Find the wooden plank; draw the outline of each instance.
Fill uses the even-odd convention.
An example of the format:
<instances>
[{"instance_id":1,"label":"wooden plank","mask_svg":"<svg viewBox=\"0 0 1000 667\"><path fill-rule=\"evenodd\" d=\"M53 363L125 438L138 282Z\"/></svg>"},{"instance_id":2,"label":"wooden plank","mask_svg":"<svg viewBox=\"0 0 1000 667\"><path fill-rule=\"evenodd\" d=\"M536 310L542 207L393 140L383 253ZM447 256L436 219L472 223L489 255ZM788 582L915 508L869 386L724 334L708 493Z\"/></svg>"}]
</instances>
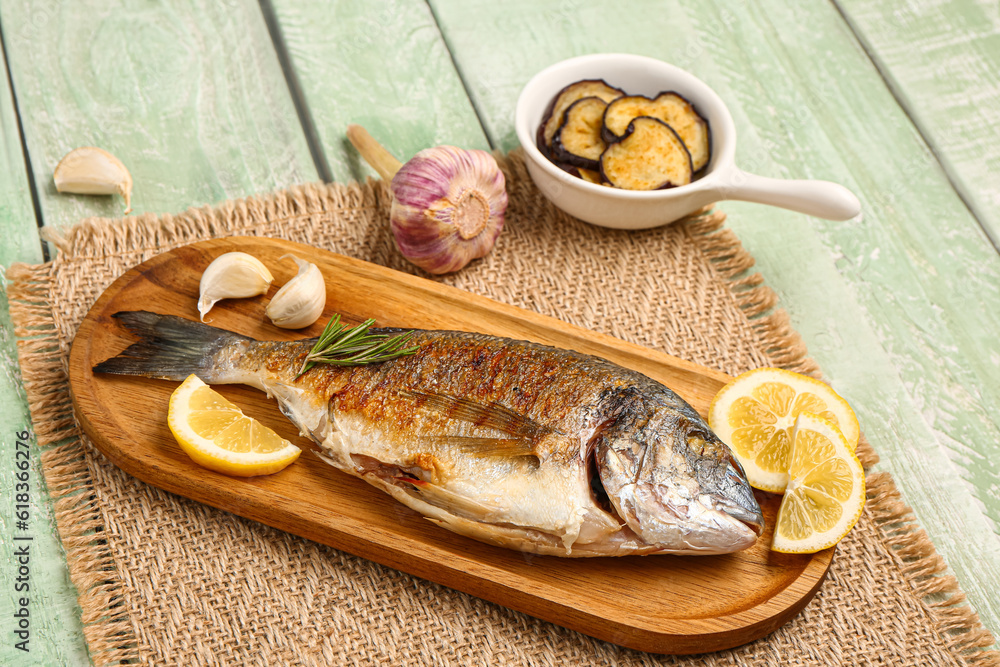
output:
<instances>
[{"instance_id":1,"label":"wooden plank","mask_svg":"<svg viewBox=\"0 0 1000 667\"><path fill-rule=\"evenodd\" d=\"M887 2L860 2L856 0L836 0L854 31L880 70L909 116L925 138L956 188L991 237L994 244L1000 249L1000 147L996 139L1000 131L1000 10L995 3L976 2L972 0L947 0L931 3L917 3L898 0ZM919 41L920 48L914 49L914 41Z\"/></svg>"},{"instance_id":2,"label":"wooden plank","mask_svg":"<svg viewBox=\"0 0 1000 667\"><path fill-rule=\"evenodd\" d=\"M154 5L136 0L92 2L9 3L0 8L11 69L45 224L62 226L88 216L121 216L123 209L120 198L56 194L51 174L62 155L79 146L96 145L117 155L132 173L134 214L175 211L317 179L317 174L258 5L252 0L217 3L200 0L184 0Z\"/></svg>"},{"instance_id":3,"label":"wooden plank","mask_svg":"<svg viewBox=\"0 0 1000 667\"><path fill-rule=\"evenodd\" d=\"M26 397L21 386L16 347L8 309L4 268L15 262L41 262L42 254L13 99L4 62L0 60L0 240L0 334L0 446L0 460L4 461L0 481L0 496L7 500L0 514L0 533L7 549L6 561L14 564L13 547L29 545L30 558L29 579L18 581L20 574L16 567L0 569L0 605L12 614L19 610L21 598L28 600L30 631L27 654L16 647L22 638L12 634L14 624L8 625L7 637L0 645L0 664L24 664L29 655L38 664L84 664L87 660L75 590L68 582L64 553L55 532L50 500L41 475L39 453L32 438L19 435L32 432ZM19 527L15 505L27 505L27 529ZM18 469L19 460L28 462L28 470ZM28 459L17 459L19 450L27 453ZM30 541L12 541L16 537L31 537ZM17 445L19 441L29 445L27 450ZM16 478L18 474L27 476L26 482Z\"/></svg>"},{"instance_id":4,"label":"wooden plank","mask_svg":"<svg viewBox=\"0 0 1000 667\"><path fill-rule=\"evenodd\" d=\"M318 178L257 2L247 0L213 3L196 0L155 5L131 0L108 3L4 3L0 9L4 38L45 225L64 226L90 216L121 216L123 209L120 198L57 195L50 174L63 154L81 145L98 145L120 156L134 176L134 213L176 211ZM84 664L88 662L74 586L68 580L64 554L55 532L52 511L36 456L32 459L32 540L31 654L22 654L9 640L0 645L0 664L28 664ZM5 76L0 96L2 163L0 170L0 263L43 260L9 88ZM5 406L0 425L0 454L13 463L14 434L31 426L17 371L5 296L0 324L3 381L0 385L0 404ZM12 568L0 573L4 599L15 594ZM5 537L15 533L5 509L2 529ZM4 474L3 497L11 498L7 484L13 477Z\"/></svg>"},{"instance_id":5,"label":"wooden plank","mask_svg":"<svg viewBox=\"0 0 1000 667\"><path fill-rule=\"evenodd\" d=\"M727 203L731 227L740 235L833 384L857 408L862 426L938 548L948 560L988 627L1000 630L1000 541L996 533L1000 510L995 484L997 464L991 450L999 439L1000 371L993 342L1000 325L1000 259L833 6L778 3L636 2L626 11L612 12L593 4L432 0L434 10L491 139L504 150L516 147L512 114L519 89L537 70L567 57L599 51L635 52L673 62L705 80L729 103L740 135L737 160L747 170L778 177L823 178L844 183L858 194L866 207L863 220L837 224L755 205Z\"/></svg>"},{"instance_id":6,"label":"wooden plank","mask_svg":"<svg viewBox=\"0 0 1000 667\"><path fill-rule=\"evenodd\" d=\"M362 162L344 137L347 124L354 123L364 126L372 136L404 162L421 149L441 144L486 149L490 148L426 2L419 0L375 0L363 3L340 0L322 5L301 0L272 0L275 15L335 181L361 180L376 173Z\"/></svg>"}]
</instances>

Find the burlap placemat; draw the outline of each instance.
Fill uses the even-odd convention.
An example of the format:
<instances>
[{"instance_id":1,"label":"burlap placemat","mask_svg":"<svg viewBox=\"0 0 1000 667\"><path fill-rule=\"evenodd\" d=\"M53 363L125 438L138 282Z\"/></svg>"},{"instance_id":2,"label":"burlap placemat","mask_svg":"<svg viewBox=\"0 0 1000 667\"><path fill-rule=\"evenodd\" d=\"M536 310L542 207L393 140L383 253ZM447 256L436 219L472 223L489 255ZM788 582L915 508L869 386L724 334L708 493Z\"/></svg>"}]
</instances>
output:
<instances>
[{"instance_id":1,"label":"burlap placemat","mask_svg":"<svg viewBox=\"0 0 1000 667\"><path fill-rule=\"evenodd\" d=\"M95 664L258 665L591 665L843 665L999 665L990 636L964 602L960 591L885 473L870 474L868 507L856 529L842 542L823 588L801 614L770 636L734 650L692 657L657 656L624 649L148 486L120 471L93 448L74 422L66 380L69 347L80 321L101 292L125 270L167 249L211 237L231 235L279 236L412 273L419 273L396 252L387 225L389 196L381 181L361 185L311 185L171 216L85 221L60 236L49 234L60 250L54 262L11 268L9 293L35 431L72 580L79 590L85 635ZM491 255L442 282L732 373L770 364L818 374L760 276L750 272L753 262L718 213L706 213L668 228L628 233L590 227L558 212L534 189L518 153L503 159L511 205L505 231ZM866 466L875 463L874 452L865 444L861 449Z\"/></svg>"}]
</instances>

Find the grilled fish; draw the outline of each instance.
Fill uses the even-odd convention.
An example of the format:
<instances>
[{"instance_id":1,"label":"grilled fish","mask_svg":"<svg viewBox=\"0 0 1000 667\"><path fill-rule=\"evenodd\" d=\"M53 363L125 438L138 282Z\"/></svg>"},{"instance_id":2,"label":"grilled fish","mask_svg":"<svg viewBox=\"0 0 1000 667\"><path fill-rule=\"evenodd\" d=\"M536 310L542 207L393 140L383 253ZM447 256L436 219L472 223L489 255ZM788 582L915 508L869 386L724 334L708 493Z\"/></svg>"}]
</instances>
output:
<instances>
[{"instance_id":1,"label":"grilled fish","mask_svg":"<svg viewBox=\"0 0 1000 667\"><path fill-rule=\"evenodd\" d=\"M752 546L763 529L763 516L737 461L692 407L661 383L599 358L533 343L471 333L415 330L408 344L419 348L411 355L376 364L356 366L318 365L298 378L297 374L314 340L291 342L261 341L177 317L143 312L120 312L114 317L141 339L119 355L94 366L94 371L180 381L193 373L209 384L233 383L254 386L276 399L284 415L319 446L323 460L372 484L438 525L471 538L513 549L547 555L583 557L641 554L713 554L734 552ZM375 333L397 333L405 330L371 330Z\"/></svg>"}]
</instances>

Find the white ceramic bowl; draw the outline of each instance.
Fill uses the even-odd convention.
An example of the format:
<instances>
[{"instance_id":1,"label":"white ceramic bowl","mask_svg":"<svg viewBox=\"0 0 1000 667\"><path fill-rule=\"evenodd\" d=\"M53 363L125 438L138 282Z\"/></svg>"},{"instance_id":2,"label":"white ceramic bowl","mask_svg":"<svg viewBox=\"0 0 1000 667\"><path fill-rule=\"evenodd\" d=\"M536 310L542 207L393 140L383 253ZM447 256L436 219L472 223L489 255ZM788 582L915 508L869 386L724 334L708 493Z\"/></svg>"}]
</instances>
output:
<instances>
[{"instance_id":1,"label":"white ceramic bowl","mask_svg":"<svg viewBox=\"0 0 1000 667\"><path fill-rule=\"evenodd\" d=\"M734 164L736 133L733 120L724 102L711 88L688 72L659 60L630 54L595 54L570 59L554 64L534 76L522 90L515 110L515 130L525 153L528 171L541 192L558 207L573 216L597 225L621 229L643 229L667 224L720 200L740 200L773 205L828 219L847 220L860 214L860 203L853 193L838 184L822 181L772 179L743 172ZM686 97L708 122L711 134L711 159L702 176L688 185L657 191L628 191L590 183L569 174L544 157L536 145L536 133L550 102L561 89L577 80L599 78L629 94L652 96L663 91L674 91Z\"/></svg>"}]
</instances>

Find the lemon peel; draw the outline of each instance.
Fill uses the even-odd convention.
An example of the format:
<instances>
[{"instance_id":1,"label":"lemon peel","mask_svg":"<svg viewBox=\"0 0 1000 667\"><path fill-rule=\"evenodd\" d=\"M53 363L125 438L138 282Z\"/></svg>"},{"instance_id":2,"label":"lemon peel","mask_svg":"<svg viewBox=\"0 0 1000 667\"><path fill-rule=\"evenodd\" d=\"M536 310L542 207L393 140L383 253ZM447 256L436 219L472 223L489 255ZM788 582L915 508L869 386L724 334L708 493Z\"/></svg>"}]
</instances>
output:
<instances>
[{"instance_id":1,"label":"lemon peel","mask_svg":"<svg viewBox=\"0 0 1000 667\"><path fill-rule=\"evenodd\" d=\"M862 465L845 437L834 422L804 411L796 419L792 435L792 450L788 473L790 478L778 513L771 550L786 553L813 553L835 545L853 528L863 511L865 500L865 479Z\"/></svg>"},{"instance_id":2,"label":"lemon peel","mask_svg":"<svg viewBox=\"0 0 1000 667\"><path fill-rule=\"evenodd\" d=\"M299 448L256 420L243 414L242 410L205 384L200 378L192 374L171 394L168 411L168 426L183 451L196 463L206 468L225 474L242 477L270 474L280 471L296 460L301 453Z\"/></svg>"},{"instance_id":3,"label":"lemon peel","mask_svg":"<svg viewBox=\"0 0 1000 667\"><path fill-rule=\"evenodd\" d=\"M788 470L791 454L792 432L796 418L805 411L835 423L845 437L852 452L856 449L860 434L858 420L848 403L828 385L813 378L779 368L761 368L742 374L720 390L709 408L708 419L710 427L728 445L743 466L751 486L769 492L782 492L788 482Z\"/></svg>"}]
</instances>

